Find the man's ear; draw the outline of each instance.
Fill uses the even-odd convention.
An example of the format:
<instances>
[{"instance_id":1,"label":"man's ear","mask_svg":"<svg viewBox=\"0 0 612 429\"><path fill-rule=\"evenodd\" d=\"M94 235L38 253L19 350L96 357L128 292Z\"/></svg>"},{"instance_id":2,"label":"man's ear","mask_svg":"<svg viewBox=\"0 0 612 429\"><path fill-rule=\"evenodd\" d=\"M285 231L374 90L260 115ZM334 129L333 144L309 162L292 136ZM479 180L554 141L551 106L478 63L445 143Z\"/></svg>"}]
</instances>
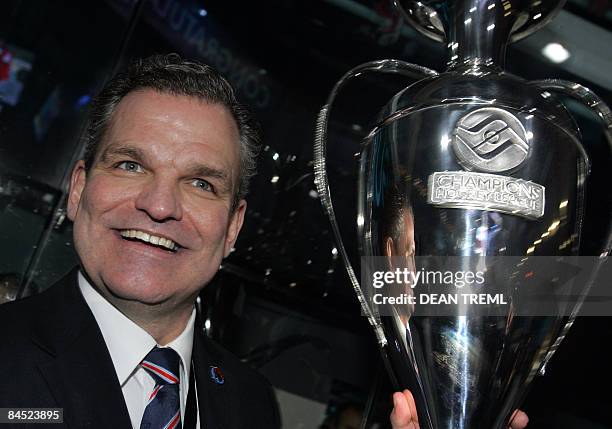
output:
<instances>
[{"instance_id":1,"label":"man's ear","mask_svg":"<svg viewBox=\"0 0 612 429\"><path fill-rule=\"evenodd\" d=\"M245 211L246 211L247 204L246 200L242 199L231 215L231 218L229 222L227 234L225 242L224 253L224 257L228 256L235 243L243 224Z\"/></svg>"},{"instance_id":2,"label":"man's ear","mask_svg":"<svg viewBox=\"0 0 612 429\"><path fill-rule=\"evenodd\" d=\"M78 211L80 201L86 180L86 174L85 165L83 160L79 160L76 164L72 172L70 183L69 195L68 197L67 212L68 218L73 221L75 218Z\"/></svg>"},{"instance_id":3,"label":"man's ear","mask_svg":"<svg viewBox=\"0 0 612 429\"><path fill-rule=\"evenodd\" d=\"M385 256L390 257L396 256L395 255L395 251L394 242L392 238L390 237L386 237L385 240Z\"/></svg>"}]
</instances>

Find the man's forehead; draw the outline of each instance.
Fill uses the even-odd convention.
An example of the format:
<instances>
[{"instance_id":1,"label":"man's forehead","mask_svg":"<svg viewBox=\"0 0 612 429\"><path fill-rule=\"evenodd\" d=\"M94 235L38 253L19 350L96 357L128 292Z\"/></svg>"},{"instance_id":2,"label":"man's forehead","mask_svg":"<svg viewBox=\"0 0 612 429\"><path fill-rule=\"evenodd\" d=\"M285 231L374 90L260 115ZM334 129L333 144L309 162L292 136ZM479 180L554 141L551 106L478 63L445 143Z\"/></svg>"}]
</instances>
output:
<instances>
[{"instance_id":1,"label":"man's forehead","mask_svg":"<svg viewBox=\"0 0 612 429\"><path fill-rule=\"evenodd\" d=\"M239 128L236 119L233 115L231 109L225 104L219 101L211 100L202 96L181 94L149 88L141 88L132 91L125 95L114 108L110 116L109 123L109 129L117 122L119 118L132 118L136 116L143 116L155 114L163 114L168 116L175 111L183 115L195 116L204 115L210 115L213 111L219 116L223 116L226 120L226 126L233 128L234 132L239 136Z\"/></svg>"},{"instance_id":2,"label":"man's forehead","mask_svg":"<svg viewBox=\"0 0 612 429\"><path fill-rule=\"evenodd\" d=\"M217 149L232 152L237 163L239 163L240 155L240 135L238 125L233 115L228 107L221 103L208 101L200 97L185 95L179 95L147 88L133 91L126 95L115 107L109 119L108 124L97 149L96 158L111 146L121 141L129 133L138 140L139 136L144 136L143 127L140 122L162 117L166 120L184 121L189 132L193 133L195 141L209 142L212 134L224 133L225 138L221 139L221 143L217 142ZM194 123L202 126L193 126ZM173 127L163 127L169 129Z\"/></svg>"}]
</instances>

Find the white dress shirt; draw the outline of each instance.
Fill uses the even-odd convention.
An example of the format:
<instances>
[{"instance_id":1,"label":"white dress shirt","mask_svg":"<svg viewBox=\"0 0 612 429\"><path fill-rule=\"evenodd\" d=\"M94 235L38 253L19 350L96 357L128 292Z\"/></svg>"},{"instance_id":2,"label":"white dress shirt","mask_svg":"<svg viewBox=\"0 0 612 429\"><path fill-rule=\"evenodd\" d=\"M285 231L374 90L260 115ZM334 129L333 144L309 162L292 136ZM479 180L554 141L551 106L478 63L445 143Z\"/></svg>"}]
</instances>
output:
<instances>
[{"instance_id":1,"label":"white dress shirt","mask_svg":"<svg viewBox=\"0 0 612 429\"><path fill-rule=\"evenodd\" d=\"M155 386L155 380L139 365L146 356L156 345L162 347L156 343L155 339L106 300L88 281L79 271L78 280L79 287L98 324L112 359L114 366L128 410L133 429L139 429L149 397ZM185 328L178 337L163 347L170 347L177 352L180 358L180 399L181 421L184 422L185 411L189 386L195 317L195 307ZM197 413L196 429L200 429L199 413Z\"/></svg>"}]
</instances>

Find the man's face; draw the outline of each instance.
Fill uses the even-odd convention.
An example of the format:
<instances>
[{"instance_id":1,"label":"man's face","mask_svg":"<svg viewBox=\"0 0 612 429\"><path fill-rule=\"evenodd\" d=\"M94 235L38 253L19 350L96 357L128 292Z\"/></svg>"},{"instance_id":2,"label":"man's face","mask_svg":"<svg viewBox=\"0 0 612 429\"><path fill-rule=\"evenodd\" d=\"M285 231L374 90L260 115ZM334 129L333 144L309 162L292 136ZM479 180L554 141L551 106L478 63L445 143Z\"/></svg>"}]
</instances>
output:
<instances>
[{"instance_id":1,"label":"man's face","mask_svg":"<svg viewBox=\"0 0 612 429\"><path fill-rule=\"evenodd\" d=\"M232 198L238 185L239 155L239 135L237 127L229 111L219 104L208 104L191 97L163 94L148 89L129 93L117 106L92 168L86 172L81 161L73 171L67 213L74 222L75 247L86 272L98 289L111 301L124 300L175 308L192 304L197 293L216 273L223 257L229 253L241 227L246 204L243 200L231 213Z\"/></svg>"}]
</instances>

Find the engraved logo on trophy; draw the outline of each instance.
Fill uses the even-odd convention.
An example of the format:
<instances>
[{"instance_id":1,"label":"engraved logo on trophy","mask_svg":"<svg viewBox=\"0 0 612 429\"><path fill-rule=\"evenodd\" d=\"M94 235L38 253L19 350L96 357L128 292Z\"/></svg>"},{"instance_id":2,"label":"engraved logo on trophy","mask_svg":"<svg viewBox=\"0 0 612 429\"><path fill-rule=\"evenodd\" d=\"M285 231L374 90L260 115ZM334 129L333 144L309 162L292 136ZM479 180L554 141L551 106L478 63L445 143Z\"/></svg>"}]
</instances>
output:
<instances>
[{"instance_id":1,"label":"engraved logo on trophy","mask_svg":"<svg viewBox=\"0 0 612 429\"><path fill-rule=\"evenodd\" d=\"M508 171L520 165L527 157L529 153L529 145L524 127L520 121L512 114L499 108L487 107L470 112L459 120L452 143L452 147L460 164L467 170L475 170L490 173Z\"/></svg>"},{"instance_id":2,"label":"engraved logo on trophy","mask_svg":"<svg viewBox=\"0 0 612 429\"><path fill-rule=\"evenodd\" d=\"M537 183L504 175L489 174L509 171L519 168L529 155L529 139L526 131L519 119L508 111L499 108L487 107L475 110L462 117L457 123L451 145L458 162L466 171L455 171L435 172L428 177L428 202L434 205L449 208L468 208L494 211L521 216L531 219L537 219L543 216L545 203L545 188Z\"/></svg>"}]
</instances>

